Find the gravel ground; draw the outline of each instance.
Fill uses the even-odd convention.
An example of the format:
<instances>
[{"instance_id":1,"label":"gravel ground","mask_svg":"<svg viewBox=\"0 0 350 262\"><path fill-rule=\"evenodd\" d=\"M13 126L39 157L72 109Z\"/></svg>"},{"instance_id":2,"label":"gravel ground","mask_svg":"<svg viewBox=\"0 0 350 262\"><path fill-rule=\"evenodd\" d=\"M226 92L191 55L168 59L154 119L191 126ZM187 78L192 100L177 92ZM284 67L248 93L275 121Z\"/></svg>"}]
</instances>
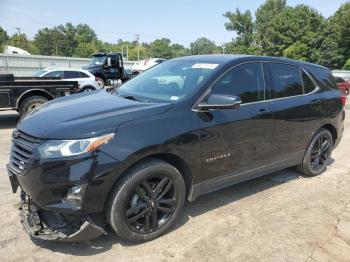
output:
<instances>
[{"instance_id":1,"label":"gravel ground","mask_svg":"<svg viewBox=\"0 0 350 262\"><path fill-rule=\"evenodd\" d=\"M9 156L10 142L10 135L18 119L17 114L10 111L2 111L0 115L0 224L1 228L0 241L0 261L150 261L219 261L350 261L350 139L350 120L346 119L346 129L342 142L333 153L333 160L328 169L323 175L311 178L304 177L293 170L289 169L244 183L200 197L196 202L186 204L183 215L173 230L161 238L144 244L132 245L121 242L112 232L94 241L76 244L69 244L44 242L34 243L21 228L18 213L18 195L12 194L5 168Z\"/></svg>"}]
</instances>

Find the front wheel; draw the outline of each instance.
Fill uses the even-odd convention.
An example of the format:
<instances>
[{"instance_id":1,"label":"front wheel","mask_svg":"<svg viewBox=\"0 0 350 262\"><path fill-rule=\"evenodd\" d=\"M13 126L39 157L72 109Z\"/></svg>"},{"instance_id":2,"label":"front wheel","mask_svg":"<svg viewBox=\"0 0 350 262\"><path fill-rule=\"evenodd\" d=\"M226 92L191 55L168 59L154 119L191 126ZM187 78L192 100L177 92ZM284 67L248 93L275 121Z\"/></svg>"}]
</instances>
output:
<instances>
[{"instance_id":1,"label":"front wheel","mask_svg":"<svg viewBox=\"0 0 350 262\"><path fill-rule=\"evenodd\" d=\"M111 226L118 235L125 240L136 242L148 241L158 237L170 228L179 215L184 204L186 193L185 184L181 173L173 166L165 162L158 160L150 160L137 166L130 171L119 185L115 189L107 206L106 216Z\"/></svg>"},{"instance_id":2,"label":"front wheel","mask_svg":"<svg viewBox=\"0 0 350 262\"><path fill-rule=\"evenodd\" d=\"M329 162L331 155L333 147L333 138L330 132L326 129L322 128L313 138L309 145L304 157L303 162L298 168L299 171L308 176L315 176L319 175L325 171Z\"/></svg>"}]
</instances>

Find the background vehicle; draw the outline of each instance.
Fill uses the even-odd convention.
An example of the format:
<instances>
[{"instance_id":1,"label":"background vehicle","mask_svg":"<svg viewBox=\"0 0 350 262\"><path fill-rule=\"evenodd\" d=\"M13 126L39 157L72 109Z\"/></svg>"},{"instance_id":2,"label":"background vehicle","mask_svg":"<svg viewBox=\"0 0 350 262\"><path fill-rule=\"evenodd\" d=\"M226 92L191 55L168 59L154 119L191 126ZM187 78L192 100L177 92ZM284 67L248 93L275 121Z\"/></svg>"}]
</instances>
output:
<instances>
[{"instance_id":1,"label":"background vehicle","mask_svg":"<svg viewBox=\"0 0 350 262\"><path fill-rule=\"evenodd\" d=\"M124 83L137 74L130 73L132 74L126 72L123 63L123 59L121 53L98 53L93 55L91 61L89 65L82 67L82 68L87 70L91 72L96 78L96 80L101 87L105 86L108 80L120 80Z\"/></svg>"},{"instance_id":2,"label":"background vehicle","mask_svg":"<svg viewBox=\"0 0 350 262\"><path fill-rule=\"evenodd\" d=\"M148 69L165 61L166 61L166 59L158 58L149 58L151 59L142 60L135 63L132 68L132 71L138 72L142 72Z\"/></svg>"},{"instance_id":3,"label":"background vehicle","mask_svg":"<svg viewBox=\"0 0 350 262\"><path fill-rule=\"evenodd\" d=\"M346 81L346 80L340 77L335 76L335 79L339 88L344 94L349 95L350 87L350 80Z\"/></svg>"},{"instance_id":4,"label":"background vehicle","mask_svg":"<svg viewBox=\"0 0 350 262\"><path fill-rule=\"evenodd\" d=\"M347 81L350 81L350 70L332 70L333 75L337 77L340 77Z\"/></svg>"},{"instance_id":5,"label":"background vehicle","mask_svg":"<svg viewBox=\"0 0 350 262\"><path fill-rule=\"evenodd\" d=\"M100 88L99 84L95 81L95 76L88 71L86 70L81 69L61 68L49 68L35 72L33 76L36 77L46 77L53 78L51 77L59 78L63 80L76 81L78 82L79 90L79 91L83 92L96 90Z\"/></svg>"},{"instance_id":6,"label":"background vehicle","mask_svg":"<svg viewBox=\"0 0 350 262\"><path fill-rule=\"evenodd\" d=\"M53 101L32 114L19 124L13 135L13 149L7 169L14 193L20 185L22 191L22 220L31 235L43 239L74 241L96 237L104 233L103 225L97 222L106 219L115 232L123 239L136 242L151 240L165 233L174 223L179 216L186 198L192 202L200 195L286 168L295 166L307 176L315 176L325 172L333 150L343 137L346 98L339 90L329 69L316 65L282 58L250 56L210 55L178 58L164 62L122 85L113 94L102 90ZM18 160L23 140L31 147L22 164Z\"/></svg>"},{"instance_id":7,"label":"background vehicle","mask_svg":"<svg viewBox=\"0 0 350 262\"><path fill-rule=\"evenodd\" d=\"M50 100L60 97L66 96L77 92L78 88L78 83L75 81L62 81L58 79L44 79L33 77L15 77L11 74L0 75L0 109L13 109L18 111L21 117Z\"/></svg>"}]
</instances>

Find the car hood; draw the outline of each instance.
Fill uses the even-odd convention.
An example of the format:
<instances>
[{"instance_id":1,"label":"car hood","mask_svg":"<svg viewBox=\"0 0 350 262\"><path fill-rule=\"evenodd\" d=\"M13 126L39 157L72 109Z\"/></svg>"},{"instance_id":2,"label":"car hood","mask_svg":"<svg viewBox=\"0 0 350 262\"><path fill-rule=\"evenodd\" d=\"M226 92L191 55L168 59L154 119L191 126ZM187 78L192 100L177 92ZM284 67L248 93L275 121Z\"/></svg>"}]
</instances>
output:
<instances>
[{"instance_id":1,"label":"car hood","mask_svg":"<svg viewBox=\"0 0 350 262\"><path fill-rule=\"evenodd\" d=\"M92 71L95 70L101 69L102 65L98 65L88 64L90 65L82 66L81 68L89 71L92 70Z\"/></svg>"},{"instance_id":2,"label":"car hood","mask_svg":"<svg viewBox=\"0 0 350 262\"><path fill-rule=\"evenodd\" d=\"M53 100L43 105L36 111L31 113L20 122L16 128L28 134L39 138L56 139L71 139L86 138L113 132L115 132L118 126L126 122L163 113L172 107L172 103L146 103L123 98L113 94L109 93L104 90L97 90L99 91L88 92L69 96Z\"/></svg>"}]
</instances>

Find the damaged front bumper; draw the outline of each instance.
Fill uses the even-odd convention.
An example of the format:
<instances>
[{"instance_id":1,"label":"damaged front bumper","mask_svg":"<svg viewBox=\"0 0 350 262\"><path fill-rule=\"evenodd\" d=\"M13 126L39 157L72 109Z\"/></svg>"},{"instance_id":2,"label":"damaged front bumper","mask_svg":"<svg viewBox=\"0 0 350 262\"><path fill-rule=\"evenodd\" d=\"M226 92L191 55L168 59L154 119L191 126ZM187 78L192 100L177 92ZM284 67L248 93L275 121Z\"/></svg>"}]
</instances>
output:
<instances>
[{"instance_id":1,"label":"damaged front bumper","mask_svg":"<svg viewBox=\"0 0 350 262\"><path fill-rule=\"evenodd\" d=\"M32 237L38 239L65 242L77 242L91 240L96 238L106 233L104 229L93 222L89 217L77 219L76 218L68 217L62 214L48 211L40 210L23 191L21 194L21 203L20 210L21 222L25 231Z\"/></svg>"}]
</instances>

